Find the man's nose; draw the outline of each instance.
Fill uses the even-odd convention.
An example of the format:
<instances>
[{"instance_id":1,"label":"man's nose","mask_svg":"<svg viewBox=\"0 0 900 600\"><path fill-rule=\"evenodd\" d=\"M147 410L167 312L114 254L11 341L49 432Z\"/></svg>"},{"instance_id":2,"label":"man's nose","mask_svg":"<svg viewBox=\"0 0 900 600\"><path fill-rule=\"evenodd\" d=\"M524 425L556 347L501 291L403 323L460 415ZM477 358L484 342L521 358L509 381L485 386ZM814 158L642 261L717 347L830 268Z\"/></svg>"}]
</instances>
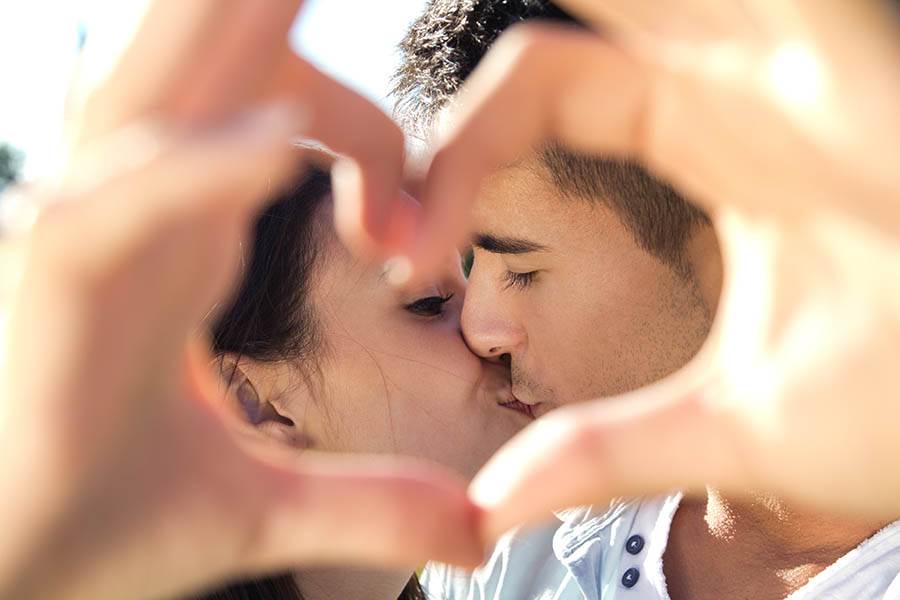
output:
<instances>
[{"instance_id":1,"label":"man's nose","mask_svg":"<svg viewBox=\"0 0 900 600\"><path fill-rule=\"evenodd\" d=\"M508 363L510 356L520 351L526 340L525 332L509 309L497 297L470 280L461 317L462 331L467 344L474 353L484 358Z\"/></svg>"}]
</instances>

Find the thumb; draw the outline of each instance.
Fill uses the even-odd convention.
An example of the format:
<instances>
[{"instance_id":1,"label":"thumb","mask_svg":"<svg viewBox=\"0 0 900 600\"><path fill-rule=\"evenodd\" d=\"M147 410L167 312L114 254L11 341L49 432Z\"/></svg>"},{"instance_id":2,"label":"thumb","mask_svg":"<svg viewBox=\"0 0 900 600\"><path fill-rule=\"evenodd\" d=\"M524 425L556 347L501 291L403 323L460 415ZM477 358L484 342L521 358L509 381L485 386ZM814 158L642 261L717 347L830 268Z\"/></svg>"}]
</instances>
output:
<instances>
[{"instance_id":1,"label":"thumb","mask_svg":"<svg viewBox=\"0 0 900 600\"><path fill-rule=\"evenodd\" d=\"M482 534L492 541L514 525L543 520L551 510L606 501L621 496L629 497L702 486L710 482L739 476L742 466L722 410L708 401L707 389L690 369L652 386L614 398L597 400L561 409L537 421L502 448L477 476L470 487L470 497L487 512L482 522Z\"/></svg>"},{"instance_id":2,"label":"thumb","mask_svg":"<svg viewBox=\"0 0 900 600\"><path fill-rule=\"evenodd\" d=\"M265 482L255 496L260 505L250 513L264 516L264 520L254 529L247 546L248 568L257 573L299 565L357 564L380 567L414 567L432 559L468 567L478 566L484 555L478 532L479 511L468 498L462 480L439 469L409 459L374 457L318 455L310 452L296 468L262 467L257 476Z\"/></svg>"}]
</instances>

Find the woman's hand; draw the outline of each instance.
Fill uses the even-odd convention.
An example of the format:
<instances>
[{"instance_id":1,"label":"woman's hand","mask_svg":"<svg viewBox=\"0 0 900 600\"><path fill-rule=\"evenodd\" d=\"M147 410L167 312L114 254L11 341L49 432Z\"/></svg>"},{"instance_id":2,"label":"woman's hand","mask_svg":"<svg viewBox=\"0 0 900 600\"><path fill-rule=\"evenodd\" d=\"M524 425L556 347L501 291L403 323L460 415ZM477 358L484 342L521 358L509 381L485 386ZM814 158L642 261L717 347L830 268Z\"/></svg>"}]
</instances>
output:
<instances>
[{"instance_id":1,"label":"woman's hand","mask_svg":"<svg viewBox=\"0 0 900 600\"><path fill-rule=\"evenodd\" d=\"M303 0L191 0L151 0L134 37L116 60L111 62L101 46L95 54L88 40L81 79L75 82L69 100L68 134L76 151L125 124L160 114L173 123L194 127L212 125L258 103L287 100L298 108L297 134L320 141L344 157L335 182L335 205L338 227L345 242L359 252L392 256L403 237L389 235L394 227L418 217L398 195L404 164L404 136L396 124L375 105L318 71L289 47L288 34Z\"/></svg>"},{"instance_id":2,"label":"woman's hand","mask_svg":"<svg viewBox=\"0 0 900 600\"><path fill-rule=\"evenodd\" d=\"M761 487L822 508L871 512L894 518L900 510L900 448L895 425L900 417L896 393L900 380L900 178L894 146L900 134L900 24L876 1L818 5L760 2L722 3L676 2L663 14L650 2L568 0L565 4L604 31L606 37L562 28L525 27L504 36L468 81L442 133L425 186L429 245L412 261L423 270L431 264L431 250L465 232L467 203L474 197L481 177L544 139L557 139L579 150L636 157L710 211L723 247L727 276L716 324L707 346L694 363L671 379L632 394L559 410L512 441L483 471L471 488L475 499L490 512L485 532L493 537L518 521L540 518L549 509L619 496L652 493L677 487L716 484L734 491Z\"/></svg>"},{"instance_id":3,"label":"woman's hand","mask_svg":"<svg viewBox=\"0 0 900 600\"><path fill-rule=\"evenodd\" d=\"M314 563L357 563L413 566L430 557L472 565L480 560L475 511L458 480L432 468L386 459L272 456L237 443L214 404L219 394L200 323L231 288L239 262L241 239L262 202L297 171L298 154L287 141L296 133L314 135L351 154L371 177L362 193L388 193L400 168L401 137L392 124L374 107L319 74L290 53L284 40L297 3L160 0L154 5L136 39L109 79L80 101L73 121L76 143L66 171L54 182L16 191L3 201L7 206L4 287L9 303L3 335L0 405L0 597L110 598L167 596L186 592L219 579ZM357 135L360 130L386 134L376 140Z\"/></svg>"}]
</instances>

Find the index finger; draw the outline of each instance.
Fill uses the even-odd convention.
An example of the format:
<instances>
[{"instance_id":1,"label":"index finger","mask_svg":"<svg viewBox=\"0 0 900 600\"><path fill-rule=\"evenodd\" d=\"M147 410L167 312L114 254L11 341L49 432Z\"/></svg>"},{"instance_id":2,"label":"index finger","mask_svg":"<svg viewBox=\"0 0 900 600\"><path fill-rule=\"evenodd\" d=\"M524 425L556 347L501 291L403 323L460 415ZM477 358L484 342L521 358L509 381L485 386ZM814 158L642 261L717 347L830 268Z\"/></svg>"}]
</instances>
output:
<instances>
[{"instance_id":1,"label":"index finger","mask_svg":"<svg viewBox=\"0 0 900 600\"><path fill-rule=\"evenodd\" d=\"M287 34L303 0L286 0L275 2L264 0L199 0L188 2L173 0L155 0L143 16L137 31L112 68L87 96L76 137L77 142L95 139L126 123L162 111L190 120L217 120L239 109L266 79L271 65L278 64L277 56L288 51Z\"/></svg>"},{"instance_id":2,"label":"index finger","mask_svg":"<svg viewBox=\"0 0 900 600\"><path fill-rule=\"evenodd\" d=\"M415 279L432 272L444 255L445 248L462 241L467 233L469 211L482 179L492 171L516 159L545 140L556 140L576 150L592 153L644 154L654 79L650 68L593 34L568 27L550 26L524 26L504 34L465 85L456 105L457 111L441 136L424 185L425 224L414 248L409 249Z\"/></svg>"},{"instance_id":3,"label":"index finger","mask_svg":"<svg viewBox=\"0 0 900 600\"><path fill-rule=\"evenodd\" d=\"M414 217L415 207L400 200L400 189L405 150L405 139L399 127L376 105L321 72L297 55L287 54L275 68L271 80L263 92L270 101L286 97L298 100L306 114L304 135L322 142L342 156L333 167L335 226L343 241L361 256L380 254L383 258L402 245L405 227L396 225Z\"/></svg>"}]
</instances>

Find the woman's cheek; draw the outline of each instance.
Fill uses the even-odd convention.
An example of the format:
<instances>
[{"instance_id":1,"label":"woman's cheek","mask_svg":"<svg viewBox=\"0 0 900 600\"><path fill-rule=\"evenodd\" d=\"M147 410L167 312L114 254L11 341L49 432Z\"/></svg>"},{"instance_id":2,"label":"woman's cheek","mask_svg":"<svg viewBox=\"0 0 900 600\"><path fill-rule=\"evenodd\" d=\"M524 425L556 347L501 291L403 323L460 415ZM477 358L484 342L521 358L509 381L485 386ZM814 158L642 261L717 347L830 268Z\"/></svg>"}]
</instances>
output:
<instances>
[{"instance_id":1,"label":"woman's cheek","mask_svg":"<svg viewBox=\"0 0 900 600\"><path fill-rule=\"evenodd\" d=\"M430 352L440 355L436 357L441 365L452 370L458 376L470 380L475 380L479 378L481 373L481 363L479 357L472 353L463 339L459 327L442 327L439 332L435 332L435 337L432 343L434 349Z\"/></svg>"}]
</instances>

